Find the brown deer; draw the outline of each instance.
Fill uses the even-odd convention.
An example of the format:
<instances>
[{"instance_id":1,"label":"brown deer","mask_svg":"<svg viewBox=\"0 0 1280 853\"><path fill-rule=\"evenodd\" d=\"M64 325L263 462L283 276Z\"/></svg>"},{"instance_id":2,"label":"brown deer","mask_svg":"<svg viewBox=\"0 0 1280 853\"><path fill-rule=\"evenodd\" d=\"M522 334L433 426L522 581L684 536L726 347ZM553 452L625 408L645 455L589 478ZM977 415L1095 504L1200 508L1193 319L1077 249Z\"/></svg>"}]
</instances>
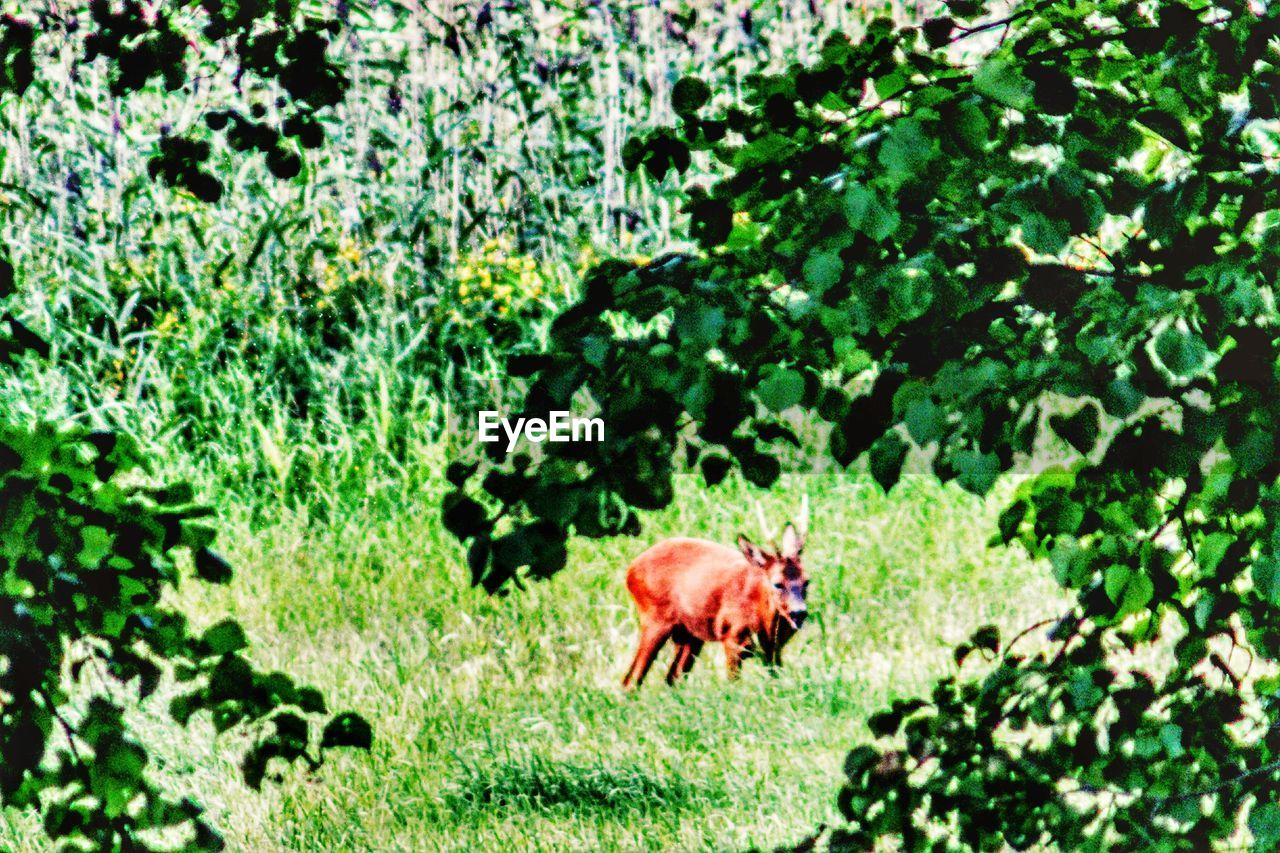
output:
<instances>
[{"instance_id":1,"label":"brown deer","mask_svg":"<svg viewBox=\"0 0 1280 853\"><path fill-rule=\"evenodd\" d=\"M638 609L641 625L639 644L632 664L622 683L626 690L639 686L662 646L670 639L676 644L676 653L666 678L670 685L689 672L705 642L723 643L729 679L737 678L742 657L758 642L765 664L779 666L782 647L806 620L808 578L800 562L808 523L808 500L804 498L798 524L787 523L780 546L768 551L739 535L737 550L708 540L682 537L667 539L649 548L630 564L625 581ZM764 528L764 514L757 503L757 513ZM766 529L765 540L773 538Z\"/></svg>"}]
</instances>

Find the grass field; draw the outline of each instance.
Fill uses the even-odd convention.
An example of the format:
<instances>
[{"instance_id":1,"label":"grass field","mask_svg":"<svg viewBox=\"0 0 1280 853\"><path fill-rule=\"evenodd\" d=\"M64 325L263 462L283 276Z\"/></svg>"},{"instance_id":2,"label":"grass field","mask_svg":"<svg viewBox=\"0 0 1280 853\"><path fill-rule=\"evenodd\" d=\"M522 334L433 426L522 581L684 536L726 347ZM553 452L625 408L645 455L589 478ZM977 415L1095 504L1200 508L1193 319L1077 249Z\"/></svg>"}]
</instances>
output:
<instances>
[{"instance_id":1,"label":"grass field","mask_svg":"<svg viewBox=\"0 0 1280 853\"><path fill-rule=\"evenodd\" d=\"M298 771L256 795L239 782L235 739L213 740L205 722L175 742L163 731L164 695L144 705L142 727L163 758L157 773L177 790L199 796L235 850L666 850L737 849L795 841L832 818L844 753L869 735L863 720L888 699L920 689L950 668L949 646L986 621L1014 630L1056 611L1057 593L1046 572L1013 551L984 549L1002 489L986 503L926 479L907 479L887 497L863 475L833 472L809 477L793 475L765 496L733 480L709 492L692 478L682 480L674 508L650 517L642 540L578 541L565 573L502 600L469 588L460 548L437 522L439 482L405 495L400 513L354 513L323 523L292 513L250 526L247 514L231 512L222 543L240 571L227 590L189 586L183 593L195 613L217 619L228 610L245 622L261 665L283 668L323 689L334 708L357 707L375 723L374 752L341 755L310 777ZM634 649L636 619L621 580L626 563L652 539L688 533L726 542L757 529L750 501L759 496L770 516L782 516L809 492L814 520L805 562L813 581L809 599L816 615L788 648L787 665L776 680L751 663L738 683L726 682L719 648L709 647L687 683L669 690L661 680L666 650L638 695L623 695L618 683ZM43 850L30 819L9 813L0 824L0 849Z\"/></svg>"},{"instance_id":2,"label":"grass field","mask_svg":"<svg viewBox=\"0 0 1280 853\"><path fill-rule=\"evenodd\" d=\"M461 546L439 524L447 423L509 402L502 364L511 353L539 349L552 316L577 296L581 273L606 254L635 261L687 243L679 187L712 164L696 159L691 174L656 182L624 168L623 143L635 129L672 124L671 86L689 72L713 82L722 100L738 96L745 73L810 58L831 31L861 32L865 18L886 12L907 21L938 4L791 1L743 4L630 1L610 4L483 4L490 24L466 23L467 49L449 48L444 19L426 4L350 4L354 29L333 49L351 69L352 93L327 121L328 145L308 155L306 175L290 184L271 178L258 158L237 159L219 143L213 160L228 179L228 197L213 207L149 181L147 157L157 128L179 113L191 120L237 85L211 76L204 93L149 91L117 107L103 70L75 74L70 53L48 67L48 90L0 103L0 136L13 155L0 164L5 240L22 286L3 304L53 343L50 357L0 373L0 416L20 423L70 420L138 435L164 474L193 479L220 514L220 548L238 569L229 588L187 584L174 603L203 628L231 614L249 630L254 661L320 687L334 711L356 709L375 724L373 753L340 753L316 773L290 772L257 794L240 781L244 734L215 738L207 719L177 732L165 714L172 684L129 713L154 759L148 772L166 791L195 797L235 850L733 850L794 842L834 818L845 752L868 737L865 716L953 668L949 648L988 621L1012 631L1059 611L1059 594L1045 571L1016 552L985 549L1008 483L985 502L925 478L907 478L887 497L862 473L791 474L769 494L732 479L710 491L686 474L671 509L648 517L642 538L574 542L568 570L500 600L471 588ZM810 618L776 679L750 663L740 682L728 684L715 646L677 690L662 684L668 649L639 693L625 696L618 685L633 653L638 626L621 576L632 557L665 535L698 535L726 543L755 532L754 498L778 521L808 493L812 505ZM0 809L0 852L48 849L35 815Z\"/></svg>"}]
</instances>

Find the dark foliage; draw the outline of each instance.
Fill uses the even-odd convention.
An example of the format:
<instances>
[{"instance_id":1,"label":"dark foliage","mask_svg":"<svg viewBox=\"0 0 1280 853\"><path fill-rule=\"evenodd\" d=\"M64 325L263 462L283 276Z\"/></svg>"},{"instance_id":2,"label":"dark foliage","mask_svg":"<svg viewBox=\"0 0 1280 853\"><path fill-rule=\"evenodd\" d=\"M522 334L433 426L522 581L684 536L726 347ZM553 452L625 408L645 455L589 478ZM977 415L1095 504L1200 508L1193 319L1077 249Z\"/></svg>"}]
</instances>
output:
<instances>
[{"instance_id":1,"label":"dark foliage","mask_svg":"<svg viewBox=\"0 0 1280 853\"><path fill-rule=\"evenodd\" d=\"M667 505L677 464L699 465L711 482L733 465L762 487L779 475L768 444L788 437L775 414L800 405L833 424L830 453L844 464L863 456L886 489L898 480L908 443L934 448L933 472L981 495L1050 429L1078 452L1077 462L1028 479L1002 516L995 539L1045 558L1076 602L1042 641L1005 642L989 628L956 650L956 662L981 674L940 679L929 696L897 703L869 721L879 743L850 753L839 807L848 821L824 839L835 849L864 850L889 837L908 850L1031 848L1197 850L1251 836L1258 850L1280 841L1280 742L1275 721L1280 620L1280 457L1274 299L1279 9L1272 5L1040 1L990 19L982 3L953 1L944 17L910 29L875 20L859 38L832 37L814 65L754 77L741 104L730 104L694 82L677 87L681 124L630 144L628 160L659 178L706 151L726 168L714 187L690 191L686 211L703 250L638 266L610 261L590 274L582 301L556 320L545 354L530 362L522 414L594 404L611 430L605 444L556 444L506 458L498 447L474 469L458 468L445 519L469 547L475 581L494 591L523 576L546 577L563 566L565 538L637 531L636 509ZM646 322L664 313L672 319L620 337L614 318ZM946 51L957 42L987 51L961 66ZM687 453L675 454L684 423L694 432Z\"/></svg>"},{"instance_id":2,"label":"dark foliage","mask_svg":"<svg viewBox=\"0 0 1280 853\"><path fill-rule=\"evenodd\" d=\"M324 141L317 113L342 101L348 85L342 70L328 55L331 41L340 30L338 22L304 16L296 1L225 3L220 0L186 0L164 4L95 0L61 9L55 4L23 11L20 17L0 17L0 90L22 96L32 84L39 85L37 57L69 45L83 64L106 62L112 94L123 97L158 85L169 91L197 87L209 51L224 52L233 66L236 88L243 91L265 86L279 93L271 117L263 104L245 114L231 107L211 107L206 114L204 126L162 137L148 167L151 175L174 187L183 187L205 202L219 201L224 186L209 164L211 148L203 134L220 131L234 150L260 152L274 176L285 180L299 175L302 164L299 148L315 148Z\"/></svg>"},{"instance_id":3,"label":"dark foliage","mask_svg":"<svg viewBox=\"0 0 1280 853\"><path fill-rule=\"evenodd\" d=\"M211 583L227 583L232 568L211 548L216 531L186 485L148 486L145 454L127 434L45 424L21 425L0 412L0 805L40 809L47 836L74 850L221 849L224 843L193 800L171 800L148 777L153 752L130 729L124 710L154 694L167 676L180 685L167 710L183 726L197 714L211 718L216 731L241 730L251 741L243 761L244 780L255 788L282 763L318 768L331 747L371 747L369 724L353 712L340 713L315 731L327 712L322 694L280 672L260 673L243 654L249 642L240 626L230 618L196 633L182 613L162 603L165 591L180 582L178 555L189 552L196 577ZM281 128L237 116L207 122L226 129L233 147L263 151L274 175L286 179L298 174L300 161L286 137L318 143L312 115L341 98L346 81L325 55L332 24L299 18L295 3L112 3L96 0L77 13L60 14L54 4L27 19L0 18L0 89L16 97L38 84L42 37L72 44L86 62L107 61L115 94L125 97L160 82L169 90L196 85L189 75L190 54L218 45L230 46L239 66L237 81L250 73L281 87ZM164 136L151 163L151 175L212 202L221 196L221 182L207 167L211 145L192 136ZM0 369L49 354L46 343L9 311L0 311ZM0 309L15 291L15 270L0 259ZM203 33L187 32L196 13L203 15Z\"/></svg>"},{"instance_id":4,"label":"dark foliage","mask_svg":"<svg viewBox=\"0 0 1280 853\"><path fill-rule=\"evenodd\" d=\"M135 484L145 458L127 435L42 425L30 429L0 424L0 655L0 757L0 799L5 805L43 808L45 829L51 838L95 850L148 849L146 830L187 825L185 849L221 849L221 842L195 802L170 800L147 779L150 750L132 735L122 713L127 705L153 695L166 673L175 676L182 689L169 703L169 716L184 726L197 712L209 715L219 733L237 727L254 735L243 765L245 781L259 787L272 757L317 768L327 747L370 745L368 724L348 712L330 720L318 745L312 735L314 720L327 712L321 694L280 672L259 673L242 654L248 645L243 629L230 619L195 633L182 613L162 604L164 590L179 583L177 552L190 550L198 578L224 584L232 576L226 563L211 547L215 531L206 521L211 511L192 502L192 490L181 485L153 489Z\"/></svg>"}]
</instances>

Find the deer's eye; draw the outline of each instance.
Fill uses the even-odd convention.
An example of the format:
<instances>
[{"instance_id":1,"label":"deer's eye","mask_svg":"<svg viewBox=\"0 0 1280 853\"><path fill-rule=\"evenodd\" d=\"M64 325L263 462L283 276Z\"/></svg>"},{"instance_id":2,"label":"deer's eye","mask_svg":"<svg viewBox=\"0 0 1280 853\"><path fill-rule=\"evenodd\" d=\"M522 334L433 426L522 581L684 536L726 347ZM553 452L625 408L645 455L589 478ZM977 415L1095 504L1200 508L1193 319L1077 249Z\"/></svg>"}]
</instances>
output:
<instances>
[{"instance_id":1,"label":"deer's eye","mask_svg":"<svg viewBox=\"0 0 1280 853\"><path fill-rule=\"evenodd\" d=\"M782 591L785 589L785 583L780 582L773 585L777 590Z\"/></svg>"}]
</instances>

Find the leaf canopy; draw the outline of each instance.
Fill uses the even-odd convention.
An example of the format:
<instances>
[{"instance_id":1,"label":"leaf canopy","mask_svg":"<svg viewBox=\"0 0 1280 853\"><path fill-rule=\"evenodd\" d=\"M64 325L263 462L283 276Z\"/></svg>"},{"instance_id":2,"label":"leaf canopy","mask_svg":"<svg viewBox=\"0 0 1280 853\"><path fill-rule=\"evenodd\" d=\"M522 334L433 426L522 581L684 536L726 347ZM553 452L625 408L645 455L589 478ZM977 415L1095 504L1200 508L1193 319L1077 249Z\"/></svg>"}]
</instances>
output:
<instances>
[{"instance_id":1,"label":"leaf canopy","mask_svg":"<svg viewBox=\"0 0 1280 853\"><path fill-rule=\"evenodd\" d=\"M695 227L701 250L667 255L643 267L610 260L588 275L582 300L554 321L542 367L531 374L521 409L546 412L589 398L611 429L608 443L546 446L535 459L495 451L457 493L478 497L481 514L467 517L476 581L495 591L522 574L544 576L560 566L539 561L569 535L603 536L639 530L635 509L667 504L678 464L698 465L711 483L736 464L753 483L772 483L767 427L780 409L799 404L833 425L830 454L843 465L866 454L872 475L887 489L899 479L909 440L930 449L934 474L981 494L1028 456L1046 429L1075 450L1075 462L1025 480L995 534L1044 558L1076 602L1040 643L1010 641L989 664L968 653L991 639L957 649L957 661L981 674L941 678L930 695L872 718L879 744L852 752L832 843L865 850L890 837L907 850L1030 848L1200 850L1249 834L1265 848L1275 836L1280 760L1274 671L1280 640L1276 569L1280 498L1274 292L1280 127L1280 7L1273 3L1157 4L1039 0L1000 11L958 0L920 29L875 20L859 36L830 38L814 64L754 76L740 104L708 107L689 97L679 124L630 145L633 163L683 169L691 152L723 164L722 178L692 202L751 223L751 231ZM497 548L513 520L517 531L538 528L541 548ZM711 110L730 132L714 143L696 132ZM649 332L619 338L609 323L621 315Z\"/></svg>"}]
</instances>

